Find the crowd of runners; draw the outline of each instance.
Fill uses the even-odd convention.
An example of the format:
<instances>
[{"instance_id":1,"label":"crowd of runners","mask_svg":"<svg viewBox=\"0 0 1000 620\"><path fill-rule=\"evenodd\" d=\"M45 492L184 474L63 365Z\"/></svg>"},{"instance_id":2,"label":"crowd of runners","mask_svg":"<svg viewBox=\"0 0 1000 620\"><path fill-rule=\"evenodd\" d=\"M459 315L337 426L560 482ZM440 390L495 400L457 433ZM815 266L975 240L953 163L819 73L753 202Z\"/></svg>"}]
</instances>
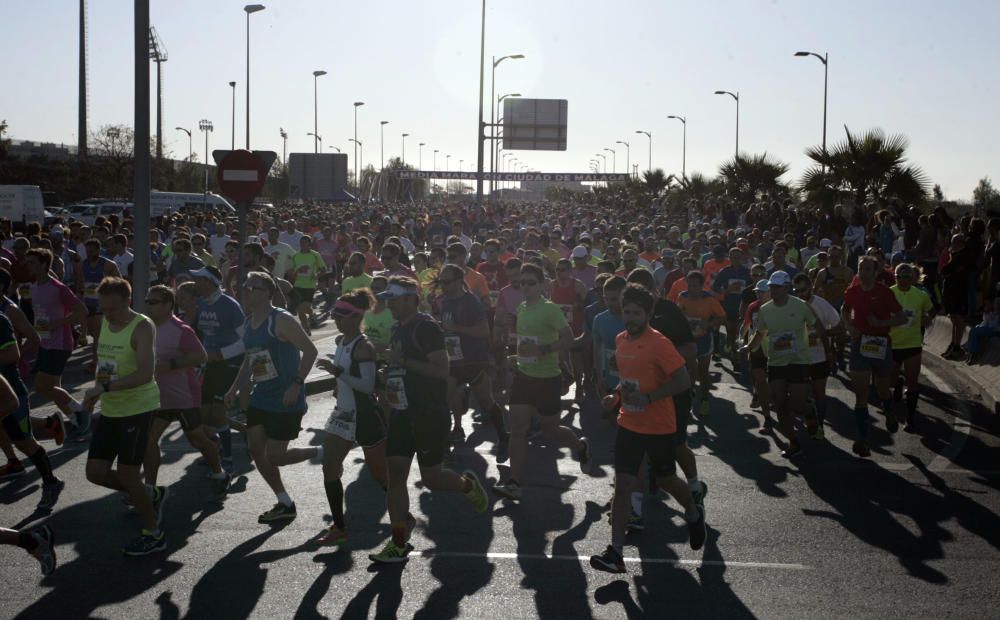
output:
<instances>
[{"instance_id":1,"label":"crowd of runners","mask_svg":"<svg viewBox=\"0 0 1000 620\"><path fill-rule=\"evenodd\" d=\"M15 231L0 224L0 396L2 480L22 476L28 461L42 478L38 509L53 510L63 487L40 440L89 443L86 480L117 492L142 520L139 535L122 551L140 556L167 549L161 522L171 489L158 483L161 436L174 421L202 457L215 491L224 495L232 479L232 432L245 432L253 463L276 500L258 519L269 524L296 518L296 505L282 483L282 468L309 460L320 465L333 520L317 542L348 545L342 465L350 449L360 446L373 479L384 489L392 536L371 559L381 563L406 561L415 520L410 511L411 465L415 456L424 489L464 494L474 512L486 512L491 493L513 503L531 491L530 435L569 450L585 475L599 467L588 439L562 422L568 394L616 423L611 541L590 563L595 569L623 573L625 532L643 530L642 506L648 495L662 489L683 508L691 549L701 549L706 537L705 484L686 440L692 416L709 416L714 408L711 364L727 364L751 386L760 429L788 459L809 458L809 443L825 440L828 377L847 371L854 398L853 453L868 458L871 425L921 432L918 398L923 333L936 313L948 315L956 329L947 357L962 358L961 336L997 288L1000 222L967 217L955 222L942 210L927 213L894 201L824 210L765 195L751 205L713 202L650 208L589 202L566 204L286 206L251 214L249 237L241 245L231 219L210 213L173 213L154 221L149 290L133 291L134 253L132 222L100 218L92 227L72 220ZM449 469L449 452L465 440L463 418L470 412L493 433L498 483L487 489L474 472ZM307 406L305 380L315 366L335 377L336 406L325 425L322 446L294 447ZM48 575L55 567L55 533L44 525L27 531L1 530L0 540L30 551ZM94 376L78 399L60 383L71 357ZM321 358L310 334L331 318L339 333L335 355ZM29 384L36 408L51 402L57 410L47 417L30 415ZM145 315L131 309L141 294Z\"/></svg>"}]
</instances>

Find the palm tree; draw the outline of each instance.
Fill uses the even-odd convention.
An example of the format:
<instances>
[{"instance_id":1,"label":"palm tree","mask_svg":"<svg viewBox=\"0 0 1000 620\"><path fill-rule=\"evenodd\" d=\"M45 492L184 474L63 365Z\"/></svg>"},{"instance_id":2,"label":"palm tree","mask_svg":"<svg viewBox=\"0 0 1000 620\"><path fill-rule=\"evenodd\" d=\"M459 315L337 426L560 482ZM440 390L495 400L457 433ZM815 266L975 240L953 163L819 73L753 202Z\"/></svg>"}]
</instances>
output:
<instances>
[{"instance_id":1,"label":"palm tree","mask_svg":"<svg viewBox=\"0 0 1000 620\"><path fill-rule=\"evenodd\" d=\"M860 205L884 197L895 197L907 203L920 203L926 199L929 184L925 173L918 167L906 163L907 138L899 134L887 135L880 129L875 128L858 135L854 134L845 126L846 139L825 151L819 146L809 147L805 154L816 163L804 173L799 185L809 201L829 206L837 200L848 198Z\"/></svg>"},{"instance_id":2,"label":"palm tree","mask_svg":"<svg viewBox=\"0 0 1000 620\"><path fill-rule=\"evenodd\" d=\"M658 198L666 190L670 184L672 177L668 177L663 170L658 168L654 170L648 170L643 173L643 181L649 194L654 198Z\"/></svg>"},{"instance_id":3,"label":"palm tree","mask_svg":"<svg viewBox=\"0 0 1000 620\"><path fill-rule=\"evenodd\" d=\"M761 192L769 192L786 189L780 181L780 177L787 173L790 168L789 164L770 157L766 152L761 154L740 154L722 163L719 168L719 175L725 184L731 195L741 200L754 200Z\"/></svg>"}]
</instances>

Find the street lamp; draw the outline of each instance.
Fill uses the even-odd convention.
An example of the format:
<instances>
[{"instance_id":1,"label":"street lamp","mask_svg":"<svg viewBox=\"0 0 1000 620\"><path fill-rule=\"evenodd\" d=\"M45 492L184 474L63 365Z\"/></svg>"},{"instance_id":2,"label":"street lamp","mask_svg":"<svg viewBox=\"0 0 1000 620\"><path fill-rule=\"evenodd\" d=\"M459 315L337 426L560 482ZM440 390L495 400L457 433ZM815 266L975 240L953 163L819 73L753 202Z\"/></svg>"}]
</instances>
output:
<instances>
[{"instance_id":1,"label":"street lamp","mask_svg":"<svg viewBox=\"0 0 1000 620\"><path fill-rule=\"evenodd\" d=\"M318 143L319 144L319 148L321 148L322 144L322 137L312 132L308 132L306 136L313 136L314 138L314 143ZM318 152L318 149L317 150L314 152Z\"/></svg>"},{"instance_id":2,"label":"street lamp","mask_svg":"<svg viewBox=\"0 0 1000 620\"><path fill-rule=\"evenodd\" d=\"M190 162L192 159L192 152L193 154L192 145L192 134L191 130L181 127L176 127L175 129L186 133L189 139L189 154L188 161Z\"/></svg>"},{"instance_id":3,"label":"street lamp","mask_svg":"<svg viewBox=\"0 0 1000 620\"><path fill-rule=\"evenodd\" d=\"M682 159L682 177L686 179L686 118L681 116L673 115L668 115L667 118L679 120L683 125Z\"/></svg>"},{"instance_id":4,"label":"street lamp","mask_svg":"<svg viewBox=\"0 0 1000 620\"><path fill-rule=\"evenodd\" d=\"M504 56L497 59L494 55L493 60L491 76L491 123L490 134L491 138L490 159L490 168L491 172L495 172L496 140L497 133L495 125L496 123L496 107L499 107L499 101L496 100L495 89L495 75L497 66L505 60L512 59L524 59L524 54L513 54ZM491 202L494 189L494 182L491 178L490 185ZM497 105L494 106L495 100Z\"/></svg>"},{"instance_id":5,"label":"street lamp","mask_svg":"<svg viewBox=\"0 0 1000 620\"><path fill-rule=\"evenodd\" d=\"M248 4L243 8L247 15L246 57L246 149L250 151L250 88L249 84L250 68L250 15L257 12L264 10L266 6L259 4Z\"/></svg>"},{"instance_id":6,"label":"street lamp","mask_svg":"<svg viewBox=\"0 0 1000 620\"><path fill-rule=\"evenodd\" d=\"M503 100L509 97L521 97L521 93L509 93L503 95L497 99L497 114L499 114ZM498 139L493 139L494 144L493 147L496 158L499 158L499 152L501 148L501 141ZM491 171L495 173L496 171L495 160L491 160ZM499 117L493 122L497 124L503 119ZM496 127L493 128L493 134L496 138ZM491 194L493 187L493 181L491 181Z\"/></svg>"},{"instance_id":7,"label":"street lamp","mask_svg":"<svg viewBox=\"0 0 1000 620\"><path fill-rule=\"evenodd\" d=\"M446 172L450 172L450 157L452 157L448 154L446 154L446 166L445 168Z\"/></svg>"},{"instance_id":8,"label":"street lamp","mask_svg":"<svg viewBox=\"0 0 1000 620\"><path fill-rule=\"evenodd\" d=\"M237 83L234 81L230 81L229 84L231 88L232 94L232 119L231 142L231 150L235 150L235 88Z\"/></svg>"},{"instance_id":9,"label":"street lamp","mask_svg":"<svg viewBox=\"0 0 1000 620\"><path fill-rule=\"evenodd\" d=\"M599 157L602 159L603 163L603 172L606 173L606 155L602 154L603 153L599 153L595 155Z\"/></svg>"},{"instance_id":10,"label":"street lamp","mask_svg":"<svg viewBox=\"0 0 1000 620\"><path fill-rule=\"evenodd\" d=\"M422 170L422 148L426 144L422 142L418 144L418 168Z\"/></svg>"},{"instance_id":11,"label":"street lamp","mask_svg":"<svg viewBox=\"0 0 1000 620\"><path fill-rule=\"evenodd\" d=\"M317 87L318 77L328 74L323 70L317 70L313 71L314 81L314 130L313 135L315 136L314 143L314 153L318 153L320 149L320 144L321 140L318 135L318 98Z\"/></svg>"},{"instance_id":12,"label":"street lamp","mask_svg":"<svg viewBox=\"0 0 1000 620\"><path fill-rule=\"evenodd\" d=\"M616 151L612 148L606 147L602 150L611 152L613 157L613 168L612 172L616 174Z\"/></svg>"},{"instance_id":13,"label":"street lamp","mask_svg":"<svg viewBox=\"0 0 1000 620\"><path fill-rule=\"evenodd\" d=\"M209 137L209 133L213 131L214 127L211 121L203 119L199 121L199 129L205 133L205 150L204 173L204 193L205 197L203 202L207 203L208 184L209 172L208 147Z\"/></svg>"},{"instance_id":14,"label":"street lamp","mask_svg":"<svg viewBox=\"0 0 1000 620\"><path fill-rule=\"evenodd\" d=\"M616 141L616 144L621 144L626 147L627 159L626 171L628 174L631 168L630 157L630 143L625 141Z\"/></svg>"},{"instance_id":15,"label":"street lamp","mask_svg":"<svg viewBox=\"0 0 1000 620\"><path fill-rule=\"evenodd\" d=\"M384 126L390 122L384 120L380 122L380 149L381 161L380 172L384 167Z\"/></svg>"},{"instance_id":16,"label":"street lamp","mask_svg":"<svg viewBox=\"0 0 1000 620\"><path fill-rule=\"evenodd\" d=\"M336 146L331 145L327 147L335 150L339 153L341 153L341 149L340 148Z\"/></svg>"},{"instance_id":17,"label":"street lamp","mask_svg":"<svg viewBox=\"0 0 1000 620\"><path fill-rule=\"evenodd\" d=\"M401 136L402 148L401 163L405 168L405 138L411 134L406 133L402 133Z\"/></svg>"},{"instance_id":18,"label":"street lamp","mask_svg":"<svg viewBox=\"0 0 1000 620\"><path fill-rule=\"evenodd\" d=\"M827 96L828 74L828 52L821 55L817 53L804 51L799 51L793 55L797 57L804 57L813 56L820 60L824 66L824 94L823 117L823 139L822 146L824 154L826 153L827 114Z\"/></svg>"},{"instance_id":19,"label":"street lamp","mask_svg":"<svg viewBox=\"0 0 1000 620\"><path fill-rule=\"evenodd\" d=\"M282 164L285 165L287 164L287 142L288 134L283 128L279 128L280 135L283 141L283 153Z\"/></svg>"},{"instance_id":20,"label":"street lamp","mask_svg":"<svg viewBox=\"0 0 1000 620\"><path fill-rule=\"evenodd\" d=\"M353 103L354 109L354 137L353 141L355 144L355 151L354 155L356 171L356 186L360 189L360 167L358 164L358 146L360 143L357 139L357 118L358 108L364 105L364 102L360 101L356 101Z\"/></svg>"},{"instance_id":21,"label":"street lamp","mask_svg":"<svg viewBox=\"0 0 1000 620\"><path fill-rule=\"evenodd\" d=\"M735 100L736 104L736 154L738 157L739 151L739 95L738 91L735 93L728 91L718 90L713 93L719 95L729 95Z\"/></svg>"},{"instance_id":22,"label":"street lamp","mask_svg":"<svg viewBox=\"0 0 1000 620\"><path fill-rule=\"evenodd\" d=\"M355 163L358 170L356 170L356 183L357 189L360 194L360 187L361 179L360 175L361 161L363 158L363 143L357 139L349 138L349 140L355 144L355 148L356 158ZM358 155L359 151L361 155Z\"/></svg>"},{"instance_id":23,"label":"street lamp","mask_svg":"<svg viewBox=\"0 0 1000 620\"><path fill-rule=\"evenodd\" d=\"M638 134L643 134L647 136L649 144L648 151L648 169L651 173L652 169L651 162L651 133L647 131L641 130L636 130L635 133Z\"/></svg>"}]
</instances>

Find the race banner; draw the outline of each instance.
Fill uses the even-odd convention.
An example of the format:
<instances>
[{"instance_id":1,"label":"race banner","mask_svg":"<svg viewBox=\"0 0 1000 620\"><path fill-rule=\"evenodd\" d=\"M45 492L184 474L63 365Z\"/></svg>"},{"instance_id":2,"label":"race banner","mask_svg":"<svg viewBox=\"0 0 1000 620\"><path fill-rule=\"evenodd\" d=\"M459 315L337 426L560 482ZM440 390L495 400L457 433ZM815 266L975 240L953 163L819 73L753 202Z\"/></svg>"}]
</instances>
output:
<instances>
[{"instance_id":1,"label":"race banner","mask_svg":"<svg viewBox=\"0 0 1000 620\"><path fill-rule=\"evenodd\" d=\"M552 173L530 172L499 172L495 173L483 172L481 178L485 181L491 180L498 181L512 181L516 182L529 181L566 182L623 182L629 179L631 175L624 173ZM396 172L399 179L435 179L476 181L480 176L476 172L400 170Z\"/></svg>"}]
</instances>

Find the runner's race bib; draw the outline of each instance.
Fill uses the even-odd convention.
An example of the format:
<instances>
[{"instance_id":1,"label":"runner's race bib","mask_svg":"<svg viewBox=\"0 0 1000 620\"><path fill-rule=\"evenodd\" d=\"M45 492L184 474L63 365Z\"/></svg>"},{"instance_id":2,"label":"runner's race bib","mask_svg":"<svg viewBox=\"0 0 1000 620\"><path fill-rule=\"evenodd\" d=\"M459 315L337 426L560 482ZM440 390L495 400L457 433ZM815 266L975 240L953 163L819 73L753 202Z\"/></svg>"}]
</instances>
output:
<instances>
[{"instance_id":1,"label":"runner's race bib","mask_svg":"<svg viewBox=\"0 0 1000 620\"><path fill-rule=\"evenodd\" d=\"M605 363L608 374L613 377L618 377L619 373L615 351L612 349L607 349L604 351L605 357Z\"/></svg>"},{"instance_id":2,"label":"runner's race bib","mask_svg":"<svg viewBox=\"0 0 1000 620\"><path fill-rule=\"evenodd\" d=\"M34 326L38 334L39 338L44 339L48 338L51 334L49 326L50 322L48 316L36 309L34 318L35 320Z\"/></svg>"},{"instance_id":3,"label":"runner's race bib","mask_svg":"<svg viewBox=\"0 0 1000 620\"><path fill-rule=\"evenodd\" d=\"M500 294L498 290L490 290L489 294L490 304L492 308L496 308L499 298Z\"/></svg>"},{"instance_id":4,"label":"runner's race bib","mask_svg":"<svg viewBox=\"0 0 1000 620\"><path fill-rule=\"evenodd\" d=\"M340 437L351 442L355 442L357 423L356 411L349 409L341 409L338 405L331 413L324 428L327 433Z\"/></svg>"},{"instance_id":5,"label":"runner's race bib","mask_svg":"<svg viewBox=\"0 0 1000 620\"><path fill-rule=\"evenodd\" d=\"M916 322L916 314L913 310L907 309L904 312L907 318L907 322L901 327L905 328L911 328L915 326Z\"/></svg>"},{"instance_id":6,"label":"runner's race bib","mask_svg":"<svg viewBox=\"0 0 1000 620\"><path fill-rule=\"evenodd\" d=\"M862 336L860 344L860 352L863 357L871 359L881 360L885 360L888 347L888 338L879 336Z\"/></svg>"},{"instance_id":7,"label":"runner's race bib","mask_svg":"<svg viewBox=\"0 0 1000 620\"><path fill-rule=\"evenodd\" d=\"M568 324L572 324L574 316L574 305L570 304L561 304L560 307Z\"/></svg>"},{"instance_id":8,"label":"runner's race bib","mask_svg":"<svg viewBox=\"0 0 1000 620\"><path fill-rule=\"evenodd\" d=\"M629 405L624 395L639 394L640 392L640 387L638 379L621 379L621 388L623 396L622 403L622 407L625 412L637 413L645 410L645 407L641 405Z\"/></svg>"},{"instance_id":9,"label":"runner's race bib","mask_svg":"<svg viewBox=\"0 0 1000 620\"><path fill-rule=\"evenodd\" d=\"M786 357L794 354L797 350L796 337L794 333L788 332L777 334L770 336L770 352L772 357Z\"/></svg>"},{"instance_id":10,"label":"runner's race bib","mask_svg":"<svg viewBox=\"0 0 1000 620\"><path fill-rule=\"evenodd\" d=\"M99 298L97 290L99 283L87 282L84 288L84 295L85 299L90 300L95 300L95 301Z\"/></svg>"},{"instance_id":11,"label":"runner's race bib","mask_svg":"<svg viewBox=\"0 0 1000 620\"><path fill-rule=\"evenodd\" d=\"M705 334L704 321L699 318L689 318L688 321L692 334L696 338L703 337Z\"/></svg>"},{"instance_id":12,"label":"runner's race bib","mask_svg":"<svg viewBox=\"0 0 1000 620\"><path fill-rule=\"evenodd\" d=\"M518 335L518 364L527 364L536 363L540 360L538 356L526 356L520 354L520 346L527 343L538 344L539 342L538 337L532 336L526 336Z\"/></svg>"},{"instance_id":13,"label":"runner's race bib","mask_svg":"<svg viewBox=\"0 0 1000 620\"><path fill-rule=\"evenodd\" d=\"M820 342L818 334L815 330L809 330L808 336L809 348L816 348L820 346Z\"/></svg>"},{"instance_id":14,"label":"runner's race bib","mask_svg":"<svg viewBox=\"0 0 1000 620\"><path fill-rule=\"evenodd\" d=\"M460 361L464 359L461 344L460 336L456 335L445 335L444 337L446 350L450 361Z\"/></svg>"},{"instance_id":15,"label":"runner's race bib","mask_svg":"<svg viewBox=\"0 0 1000 620\"><path fill-rule=\"evenodd\" d=\"M23 301L31 301L31 293L30 284L23 284L18 287L18 292L19 298Z\"/></svg>"},{"instance_id":16,"label":"runner's race bib","mask_svg":"<svg viewBox=\"0 0 1000 620\"><path fill-rule=\"evenodd\" d=\"M104 359L98 361L95 374L95 383L100 384L118 380L117 363L115 360Z\"/></svg>"},{"instance_id":17,"label":"runner's race bib","mask_svg":"<svg viewBox=\"0 0 1000 620\"><path fill-rule=\"evenodd\" d=\"M729 294L738 295L742 293L745 287L745 281L741 279L729 279L727 285Z\"/></svg>"},{"instance_id":18,"label":"runner's race bib","mask_svg":"<svg viewBox=\"0 0 1000 620\"><path fill-rule=\"evenodd\" d=\"M248 354L250 358L251 378L254 383L262 383L277 378L278 374L268 350L258 350Z\"/></svg>"},{"instance_id":19,"label":"runner's race bib","mask_svg":"<svg viewBox=\"0 0 1000 620\"><path fill-rule=\"evenodd\" d=\"M405 389L405 369L399 368L393 368L388 371L386 382L386 396L388 404L392 409L399 410L404 410L408 409L408 402Z\"/></svg>"}]
</instances>

